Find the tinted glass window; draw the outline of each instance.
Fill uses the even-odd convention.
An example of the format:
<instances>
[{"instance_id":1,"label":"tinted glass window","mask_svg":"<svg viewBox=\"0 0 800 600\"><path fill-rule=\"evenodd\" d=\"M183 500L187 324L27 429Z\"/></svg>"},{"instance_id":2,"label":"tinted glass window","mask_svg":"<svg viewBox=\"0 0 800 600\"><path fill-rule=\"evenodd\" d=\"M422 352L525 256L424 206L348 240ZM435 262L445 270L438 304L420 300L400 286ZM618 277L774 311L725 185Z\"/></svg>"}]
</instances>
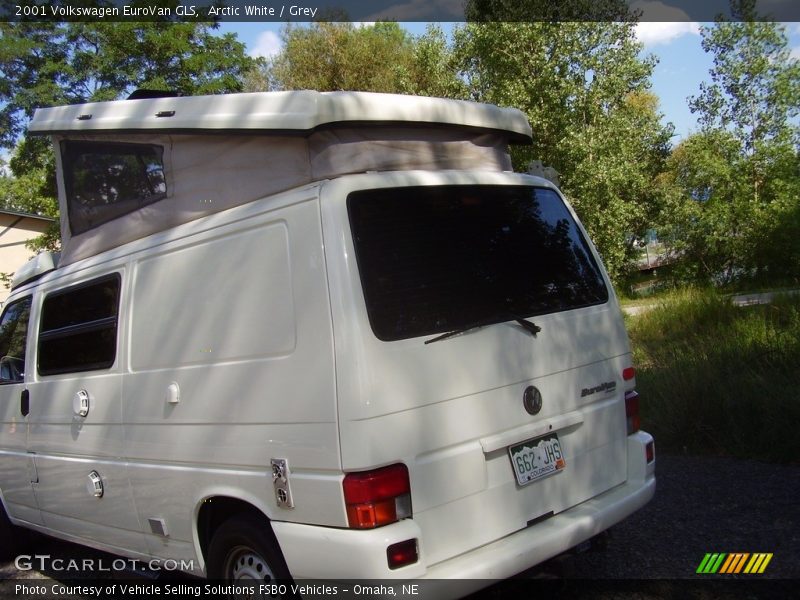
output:
<instances>
[{"instance_id":1,"label":"tinted glass window","mask_svg":"<svg viewBox=\"0 0 800 600\"><path fill-rule=\"evenodd\" d=\"M24 380L27 332L32 298L28 297L8 305L0 319L0 384L16 383Z\"/></svg>"},{"instance_id":2,"label":"tinted glass window","mask_svg":"<svg viewBox=\"0 0 800 600\"><path fill-rule=\"evenodd\" d=\"M38 368L40 374L45 375L110 368L115 362L120 280L118 274L49 294L43 302L39 339Z\"/></svg>"},{"instance_id":3,"label":"tinted glass window","mask_svg":"<svg viewBox=\"0 0 800 600\"><path fill-rule=\"evenodd\" d=\"M607 302L608 292L590 248L560 197L553 190L519 186L427 186L359 191L348 196L348 210L370 322L376 337L386 341L439 333L477 324L488 324Z\"/></svg>"},{"instance_id":4,"label":"tinted glass window","mask_svg":"<svg viewBox=\"0 0 800 600\"><path fill-rule=\"evenodd\" d=\"M163 162L163 148L156 145L142 144L64 141L61 146L65 185L71 231L77 234L109 221L165 197L167 192Z\"/></svg>"}]
</instances>

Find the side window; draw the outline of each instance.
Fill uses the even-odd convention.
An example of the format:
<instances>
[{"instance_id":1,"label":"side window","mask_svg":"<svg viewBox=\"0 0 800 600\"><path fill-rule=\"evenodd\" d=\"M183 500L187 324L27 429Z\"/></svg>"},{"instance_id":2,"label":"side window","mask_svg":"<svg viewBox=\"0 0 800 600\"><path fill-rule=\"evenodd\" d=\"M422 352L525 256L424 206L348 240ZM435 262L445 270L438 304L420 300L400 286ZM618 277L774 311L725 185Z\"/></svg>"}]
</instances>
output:
<instances>
[{"instance_id":1,"label":"side window","mask_svg":"<svg viewBox=\"0 0 800 600\"><path fill-rule=\"evenodd\" d=\"M38 345L38 371L40 375L48 375L110 368L114 364L116 356L120 277L116 274L48 294L43 303Z\"/></svg>"},{"instance_id":2,"label":"side window","mask_svg":"<svg viewBox=\"0 0 800 600\"><path fill-rule=\"evenodd\" d=\"M0 318L0 385L20 382L24 381L26 341L31 304L31 297L29 296L8 305Z\"/></svg>"},{"instance_id":3,"label":"side window","mask_svg":"<svg viewBox=\"0 0 800 600\"><path fill-rule=\"evenodd\" d=\"M70 227L73 234L79 234L166 197L167 192L163 158L163 147L157 145L124 143L77 141L62 141L61 148Z\"/></svg>"}]
</instances>

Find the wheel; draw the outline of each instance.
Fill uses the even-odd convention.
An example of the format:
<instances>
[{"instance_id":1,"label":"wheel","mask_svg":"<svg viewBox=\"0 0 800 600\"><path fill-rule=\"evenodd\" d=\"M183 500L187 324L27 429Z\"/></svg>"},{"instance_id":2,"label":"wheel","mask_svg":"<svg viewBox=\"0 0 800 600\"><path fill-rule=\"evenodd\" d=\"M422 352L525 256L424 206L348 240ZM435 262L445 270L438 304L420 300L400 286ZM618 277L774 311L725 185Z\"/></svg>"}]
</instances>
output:
<instances>
[{"instance_id":1,"label":"wheel","mask_svg":"<svg viewBox=\"0 0 800 600\"><path fill-rule=\"evenodd\" d=\"M10 520L1 501L0 503L0 560L8 560L18 555L29 541L29 535L27 530L13 525Z\"/></svg>"},{"instance_id":2,"label":"wheel","mask_svg":"<svg viewBox=\"0 0 800 600\"><path fill-rule=\"evenodd\" d=\"M209 546L207 571L209 578L239 584L291 584L291 577L276 540L266 519L248 515L239 515L231 518L223 523L214 534Z\"/></svg>"}]
</instances>

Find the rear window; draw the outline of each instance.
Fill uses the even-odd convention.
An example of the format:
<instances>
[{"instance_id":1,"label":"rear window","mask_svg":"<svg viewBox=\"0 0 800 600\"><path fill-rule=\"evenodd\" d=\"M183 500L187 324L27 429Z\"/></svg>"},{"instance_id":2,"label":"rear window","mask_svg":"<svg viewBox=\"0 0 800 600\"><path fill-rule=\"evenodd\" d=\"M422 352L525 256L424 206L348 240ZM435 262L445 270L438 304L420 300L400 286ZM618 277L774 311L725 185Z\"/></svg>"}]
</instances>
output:
<instances>
[{"instance_id":1,"label":"rear window","mask_svg":"<svg viewBox=\"0 0 800 600\"><path fill-rule=\"evenodd\" d=\"M609 294L589 245L560 197L550 189L525 186L424 186L357 191L348 195L347 206L370 324L378 339L390 341L445 332L479 324L489 324L605 303Z\"/></svg>"},{"instance_id":2,"label":"rear window","mask_svg":"<svg viewBox=\"0 0 800 600\"><path fill-rule=\"evenodd\" d=\"M144 144L71 141L62 141L61 146L65 188L67 199L70 227L72 234L79 234L165 197L167 192L163 161L163 147L156 145Z\"/></svg>"}]
</instances>

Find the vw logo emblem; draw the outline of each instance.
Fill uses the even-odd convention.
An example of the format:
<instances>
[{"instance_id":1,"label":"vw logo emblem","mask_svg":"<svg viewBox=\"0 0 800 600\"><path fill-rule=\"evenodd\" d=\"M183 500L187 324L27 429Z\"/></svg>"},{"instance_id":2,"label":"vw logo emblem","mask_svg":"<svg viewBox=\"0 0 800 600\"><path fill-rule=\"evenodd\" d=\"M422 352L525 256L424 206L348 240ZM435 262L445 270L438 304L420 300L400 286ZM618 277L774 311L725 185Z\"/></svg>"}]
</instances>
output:
<instances>
[{"instance_id":1,"label":"vw logo emblem","mask_svg":"<svg viewBox=\"0 0 800 600\"><path fill-rule=\"evenodd\" d=\"M534 415L538 414L542 407L542 397L540 392L535 386L529 386L524 390L523 399L523 404L525 409L529 414Z\"/></svg>"}]
</instances>

